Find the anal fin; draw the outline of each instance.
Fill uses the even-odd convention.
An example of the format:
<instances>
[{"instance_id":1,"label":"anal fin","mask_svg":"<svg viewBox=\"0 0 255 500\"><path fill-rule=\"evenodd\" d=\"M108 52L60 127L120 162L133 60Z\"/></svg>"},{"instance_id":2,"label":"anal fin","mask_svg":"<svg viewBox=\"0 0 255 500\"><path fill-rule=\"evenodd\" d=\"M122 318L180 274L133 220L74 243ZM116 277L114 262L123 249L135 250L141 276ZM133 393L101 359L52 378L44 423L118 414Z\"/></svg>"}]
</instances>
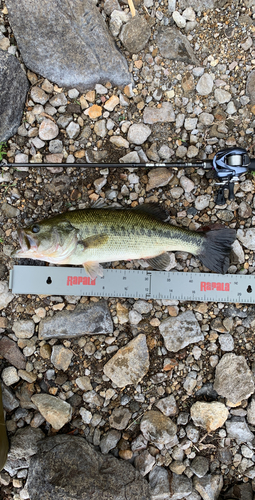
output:
<instances>
[{"instance_id":1,"label":"anal fin","mask_svg":"<svg viewBox=\"0 0 255 500\"><path fill-rule=\"evenodd\" d=\"M170 257L168 253L164 253L160 255L152 258L146 259L146 260L150 266L157 270L164 270L170 263Z\"/></svg>"},{"instance_id":2,"label":"anal fin","mask_svg":"<svg viewBox=\"0 0 255 500\"><path fill-rule=\"evenodd\" d=\"M97 262L88 262L90 261L83 263L83 266L87 274L93 279L94 279L98 276L103 277L104 272L103 271L103 267Z\"/></svg>"}]
</instances>

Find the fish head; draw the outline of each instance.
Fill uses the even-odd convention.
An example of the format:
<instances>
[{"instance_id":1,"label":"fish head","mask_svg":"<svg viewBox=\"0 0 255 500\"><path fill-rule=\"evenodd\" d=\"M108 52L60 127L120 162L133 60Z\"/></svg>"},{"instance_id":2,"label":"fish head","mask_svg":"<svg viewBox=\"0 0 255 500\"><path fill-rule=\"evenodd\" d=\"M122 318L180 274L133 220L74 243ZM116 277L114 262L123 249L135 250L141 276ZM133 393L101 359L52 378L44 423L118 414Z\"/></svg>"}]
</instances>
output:
<instances>
[{"instance_id":1,"label":"fish head","mask_svg":"<svg viewBox=\"0 0 255 500\"><path fill-rule=\"evenodd\" d=\"M77 244L77 236L75 228L66 220L56 220L52 219L46 220L34 223L24 229L20 228L17 231L20 246L19 250L15 252L13 256L17 258L26 258L44 260L54 263L59 263L65 260L74 250Z\"/></svg>"}]
</instances>

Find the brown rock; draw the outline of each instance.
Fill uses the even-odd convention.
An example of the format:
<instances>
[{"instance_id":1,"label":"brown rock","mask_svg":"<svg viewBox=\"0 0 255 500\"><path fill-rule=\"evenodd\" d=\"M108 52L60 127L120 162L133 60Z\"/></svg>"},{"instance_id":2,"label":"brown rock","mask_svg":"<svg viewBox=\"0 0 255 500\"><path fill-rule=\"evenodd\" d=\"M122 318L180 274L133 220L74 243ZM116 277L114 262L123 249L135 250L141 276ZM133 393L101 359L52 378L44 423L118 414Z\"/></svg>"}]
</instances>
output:
<instances>
[{"instance_id":1,"label":"brown rock","mask_svg":"<svg viewBox=\"0 0 255 500\"><path fill-rule=\"evenodd\" d=\"M155 169L153 169L148 173L149 181L146 187L146 191L149 191L155 188L167 185L172 178L173 178L173 174L169 169L161 167Z\"/></svg>"},{"instance_id":2,"label":"brown rock","mask_svg":"<svg viewBox=\"0 0 255 500\"><path fill-rule=\"evenodd\" d=\"M217 402L213 402L209 403L197 401L191 408L191 417L195 425L199 426L205 429L209 432L213 431L223 426L228 417L229 413L226 407L223 403Z\"/></svg>"},{"instance_id":3,"label":"brown rock","mask_svg":"<svg viewBox=\"0 0 255 500\"><path fill-rule=\"evenodd\" d=\"M23 354L19 348L16 343L7 337L3 337L0 341L0 352L3 357L11 364L17 368L20 369L25 369L26 364L26 360Z\"/></svg>"},{"instance_id":4,"label":"brown rock","mask_svg":"<svg viewBox=\"0 0 255 500\"><path fill-rule=\"evenodd\" d=\"M95 104L85 110L85 114L89 116L91 119L95 119L101 116L102 114L102 107L98 105Z\"/></svg>"},{"instance_id":5,"label":"brown rock","mask_svg":"<svg viewBox=\"0 0 255 500\"><path fill-rule=\"evenodd\" d=\"M183 87L184 92L191 92L193 89L194 91L195 85L194 76L189 72L187 72L183 78L181 83L182 89Z\"/></svg>"}]
</instances>

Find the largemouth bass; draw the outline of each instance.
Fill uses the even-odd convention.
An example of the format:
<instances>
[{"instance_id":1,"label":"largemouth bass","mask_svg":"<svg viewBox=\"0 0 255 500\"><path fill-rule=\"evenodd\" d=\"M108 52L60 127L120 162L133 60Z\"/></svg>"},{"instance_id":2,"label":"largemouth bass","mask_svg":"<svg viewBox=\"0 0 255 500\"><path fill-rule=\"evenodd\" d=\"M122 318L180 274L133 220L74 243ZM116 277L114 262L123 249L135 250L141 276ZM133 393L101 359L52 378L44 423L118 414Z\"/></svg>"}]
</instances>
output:
<instances>
[{"instance_id":1,"label":"largemouth bass","mask_svg":"<svg viewBox=\"0 0 255 500\"><path fill-rule=\"evenodd\" d=\"M57 264L83 265L90 278L103 275L103 269L100 263L122 260L145 259L154 269L161 270L165 269L170 261L169 251L184 251L197 256L208 269L220 273L225 273L229 265L229 254L236 235L235 230L227 227L221 226L206 232L194 232L165 222L168 216L165 211L157 207L149 205L145 205L130 209L108 208L91 208L63 213L49 219L34 223L29 227L17 230L21 249L16 252L15 257L29 258Z\"/></svg>"}]
</instances>

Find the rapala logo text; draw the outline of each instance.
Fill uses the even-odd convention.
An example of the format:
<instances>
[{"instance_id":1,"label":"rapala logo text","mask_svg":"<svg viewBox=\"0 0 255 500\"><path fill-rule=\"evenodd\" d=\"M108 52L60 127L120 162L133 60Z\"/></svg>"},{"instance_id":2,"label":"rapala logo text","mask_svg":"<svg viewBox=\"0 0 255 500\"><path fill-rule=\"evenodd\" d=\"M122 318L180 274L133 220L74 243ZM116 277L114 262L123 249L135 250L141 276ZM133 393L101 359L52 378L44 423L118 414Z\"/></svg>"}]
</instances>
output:
<instances>
[{"instance_id":1,"label":"rapala logo text","mask_svg":"<svg viewBox=\"0 0 255 500\"><path fill-rule=\"evenodd\" d=\"M90 277L74 276L68 276L67 279L67 284L68 286L79 285L95 285L96 283L96 279L93 279L93 281Z\"/></svg>"},{"instance_id":2,"label":"rapala logo text","mask_svg":"<svg viewBox=\"0 0 255 500\"><path fill-rule=\"evenodd\" d=\"M221 291L230 291L230 283L212 282L201 282L200 285L200 291L210 291L214 290Z\"/></svg>"}]
</instances>

